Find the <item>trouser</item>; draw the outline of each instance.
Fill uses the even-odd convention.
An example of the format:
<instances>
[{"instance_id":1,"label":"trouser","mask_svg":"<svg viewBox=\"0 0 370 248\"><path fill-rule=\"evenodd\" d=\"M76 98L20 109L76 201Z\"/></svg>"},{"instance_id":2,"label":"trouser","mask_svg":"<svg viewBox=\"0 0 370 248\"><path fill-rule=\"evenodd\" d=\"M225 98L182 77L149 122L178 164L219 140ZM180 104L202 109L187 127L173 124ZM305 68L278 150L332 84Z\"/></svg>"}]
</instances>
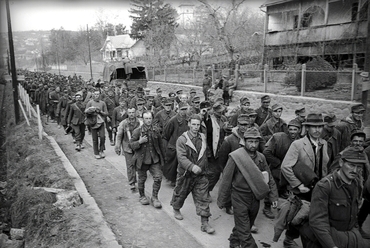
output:
<instances>
[{"instance_id":1,"label":"trouser","mask_svg":"<svg viewBox=\"0 0 370 248\"><path fill-rule=\"evenodd\" d=\"M208 185L209 192L211 192L218 181L223 170L222 169L218 162L218 159L215 159L215 158L212 153L211 157L208 157L208 173L209 187Z\"/></svg>"},{"instance_id":2,"label":"trouser","mask_svg":"<svg viewBox=\"0 0 370 248\"><path fill-rule=\"evenodd\" d=\"M171 202L172 207L177 210L181 209L184 204L185 200L191 191L193 199L196 209L196 213L198 216L207 217L211 216L210 211L208 199L208 180L205 175L193 176L188 177L183 175L177 175L176 185L174 189L173 196Z\"/></svg>"},{"instance_id":3,"label":"trouser","mask_svg":"<svg viewBox=\"0 0 370 248\"><path fill-rule=\"evenodd\" d=\"M85 125L86 124L82 123L77 125L72 124L71 126L73 130L74 134L74 139L75 137L76 143L77 145L81 145L84 139L85 135ZM96 153L95 155L97 155Z\"/></svg>"},{"instance_id":4,"label":"trouser","mask_svg":"<svg viewBox=\"0 0 370 248\"><path fill-rule=\"evenodd\" d=\"M48 107L48 114L51 120L55 120L55 111L54 104L49 104Z\"/></svg>"},{"instance_id":5,"label":"trouser","mask_svg":"<svg viewBox=\"0 0 370 248\"><path fill-rule=\"evenodd\" d=\"M203 86L203 93L205 97L206 102L208 99L208 90L211 88L208 86Z\"/></svg>"},{"instance_id":6,"label":"trouser","mask_svg":"<svg viewBox=\"0 0 370 248\"><path fill-rule=\"evenodd\" d=\"M229 106L230 96L228 91L223 91L223 93L222 97L224 101L224 104L227 106Z\"/></svg>"},{"instance_id":7,"label":"trouser","mask_svg":"<svg viewBox=\"0 0 370 248\"><path fill-rule=\"evenodd\" d=\"M127 175L128 181L130 185L133 184L137 182L136 175L136 168L133 162L133 153L124 152L125 159L126 163L127 171Z\"/></svg>"},{"instance_id":8,"label":"trouser","mask_svg":"<svg viewBox=\"0 0 370 248\"><path fill-rule=\"evenodd\" d=\"M105 136L104 123L102 123L100 127L95 129L91 129L93 144L94 155L99 155L99 152L103 152L105 149ZM99 140L100 138L100 142L99 144Z\"/></svg>"},{"instance_id":9,"label":"trouser","mask_svg":"<svg viewBox=\"0 0 370 248\"><path fill-rule=\"evenodd\" d=\"M176 149L174 148L167 148L166 151L164 168L163 169L163 173L166 178L172 182L176 182L177 169L178 163Z\"/></svg>"},{"instance_id":10,"label":"trouser","mask_svg":"<svg viewBox=\"0 0 370 248\"><path fill-rule=\"evenodd\" d=\"M364 199L363 204L360 209L358 215L358 223L361 228L362 226L370 212L370 201L369 201L366 199Z\"/></svg>"},{"instance_id":11,"label":"trouser","mask_svg":"<svg viewBox=\"0 0 370 248\"><path fill-rule=\"evenodd\" d=\"M243 248L257 248L257 245L251 233L251 227L253 226L258 213L259 209L260 202L257 200L252 192L249 193L236 191L237 190L232 189L231 193L231 197L234 214L234 221L235 225L229 238L230 246L239 244Z\"/></svg>"},{"instance_id":12,"label":"trouser","mask_svg":"<svg viewBox=\"0 0 370 248\"><path fill-rule=\"evenodd\" d=\"M106 125L106 129L108 133L109 140L112 141L113 141L112 125L112 124L111 120L110 122L106 121L105 123Z\"/></svg>"},{"instance_id":13,"label":"trouser","mask_svg":"<svg viewBox=\"0 0 370 248\"><path fill-rule=\"evenodd\" d=\"M147 171L149 170L153 178L153 190L152 197L158 197L158 193L161 186L162 176L163 176L160 164L156 163L151 165L143 164L142 163L141 168L137 168L138 176L138 188L140 195L140 196L144 196L145 184L147 177Z\"/></svg>"}]
</instances>

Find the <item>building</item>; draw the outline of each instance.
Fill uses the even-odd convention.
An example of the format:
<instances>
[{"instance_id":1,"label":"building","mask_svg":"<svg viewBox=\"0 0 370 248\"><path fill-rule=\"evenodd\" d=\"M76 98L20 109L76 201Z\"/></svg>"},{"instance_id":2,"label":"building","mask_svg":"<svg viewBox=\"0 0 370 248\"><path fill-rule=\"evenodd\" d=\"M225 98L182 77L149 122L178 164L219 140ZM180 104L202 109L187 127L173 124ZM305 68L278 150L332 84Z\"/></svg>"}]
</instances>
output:
<instances>
[{"instance_id":1,"label":"building","mask_svg":"<svg viewBox=\"0 0 370 248\"><path fill-rule=\"evenodd\" d=\"M127 33L122 35L112 36L107 36L103 46L100 50L102 54L103 61L119 61L123 59L121 58L127 57L131 59L134 59L141 56L145 55L146 51L143 40L134 41Z\"/></svg>"},{"instance_id":2,"label":"building","mask_svg":"<svg viewBox=\"0 0 370 248\"><path fill-rule=\"evenodd\" d=\"M367 15L369 0L269 0L261 6L266 8L266 14L264 38L264 62L276 68L283 64L306 63L311 57L318 56L322 56L336 68L352 67L353 63L357 63L360 69L363 69L365 59L367 31L369 19Z\"/></svg>"}]
</instances>

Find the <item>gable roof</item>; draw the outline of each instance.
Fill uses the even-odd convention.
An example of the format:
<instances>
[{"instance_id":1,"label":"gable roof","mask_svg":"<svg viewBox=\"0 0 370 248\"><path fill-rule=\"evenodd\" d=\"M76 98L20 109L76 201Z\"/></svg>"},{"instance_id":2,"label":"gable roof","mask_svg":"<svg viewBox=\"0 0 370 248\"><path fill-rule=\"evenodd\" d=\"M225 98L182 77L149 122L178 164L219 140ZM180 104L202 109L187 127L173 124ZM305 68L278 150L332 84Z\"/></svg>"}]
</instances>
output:
<instances>
[{"instance_id":1,"label":"gable roof","mask_svg":"<svg viewBox=\"0 0 370 248\"><path fill-rule=\"evenodd\" d=\"M260 6L262 7L266 7L268 6L280 4L292 1L294 0L266 0L266 2L262 5Z\"/></svg>"},{"instance_id":2,"label":"gable roof","mask_svg":"<svg viewBox=\"0 0 370 248\"><path fill-rule=\"evenodd\" d=\"M128 35L130 34L125 34L123 35L111 36L107 36L107 37L101 50L109 50L124 49L128 49L132 47L132 46L137 42Z\"/></svg>"}]
</instances>

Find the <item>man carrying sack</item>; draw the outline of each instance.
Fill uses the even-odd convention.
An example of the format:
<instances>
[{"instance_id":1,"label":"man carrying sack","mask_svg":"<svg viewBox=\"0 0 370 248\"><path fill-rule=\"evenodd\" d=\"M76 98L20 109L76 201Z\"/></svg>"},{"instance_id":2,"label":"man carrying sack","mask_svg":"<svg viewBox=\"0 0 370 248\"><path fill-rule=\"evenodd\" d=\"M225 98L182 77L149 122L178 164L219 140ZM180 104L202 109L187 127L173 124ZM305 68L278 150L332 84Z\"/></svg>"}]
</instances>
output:
<instances>
[{"instance_id":1,"label":"man carrying sack","mask_svg":"<svg viewBox=\"0 0 370 248\"><path fill-rule=\"evenodd\" d=\"M234 210L234 217L235 225L229 239L230 243L230 247L258 247L254 239L251 234L251 228L257 216L259 210L260 200L265 198L268 195L274 209L277 205L278 195L277 188L270 171L269 167L263 154L257 151L259 143L262 138L256 127L251 127L245 131L244 135L245 141L245 147L242 147L230 153L223 175L219 190L217 204L221 209L227 204L231 196L232 205Z\"/></svg>"}]
</instances>

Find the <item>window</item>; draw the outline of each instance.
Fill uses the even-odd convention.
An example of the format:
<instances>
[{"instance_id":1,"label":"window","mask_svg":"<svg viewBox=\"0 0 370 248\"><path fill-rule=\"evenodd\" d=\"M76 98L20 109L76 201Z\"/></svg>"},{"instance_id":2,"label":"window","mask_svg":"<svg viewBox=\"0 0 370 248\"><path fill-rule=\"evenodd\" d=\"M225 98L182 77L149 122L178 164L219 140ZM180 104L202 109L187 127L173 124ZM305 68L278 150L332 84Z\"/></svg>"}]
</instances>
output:
<instances>
[{"instance_id":1,"label":"window","mask_svg":"<svg viewBox=\"0 0 370 248\"><path fill-rule=\"evenodd\" d=\"M351 17L351 21L355 21L357 20L358 6L359 6L358 2L354 3L352 5Z\"/></svg>"},{"instance_id":2,"label":"window","mask_svg":"<svg viewBox=\"0 0 370 248\"><path fill-rule=\"evenodd\" d=\"M298 17L298 15L294 15L294 24L293 28L295 29L298 28L299 15Z\"/></svg>"},{"instance_id":3,"label":"window","mask_svg":"<svg viewBox=\"0 0 370 248\"><path fill-rule=\"evenodd\" d=\"M300 25L304 28L307 27L310 27L310 25L312 21L312 14L310 13L304 13L302 19L301 24L303 25Z\"/></svg>"}]
</instances>

